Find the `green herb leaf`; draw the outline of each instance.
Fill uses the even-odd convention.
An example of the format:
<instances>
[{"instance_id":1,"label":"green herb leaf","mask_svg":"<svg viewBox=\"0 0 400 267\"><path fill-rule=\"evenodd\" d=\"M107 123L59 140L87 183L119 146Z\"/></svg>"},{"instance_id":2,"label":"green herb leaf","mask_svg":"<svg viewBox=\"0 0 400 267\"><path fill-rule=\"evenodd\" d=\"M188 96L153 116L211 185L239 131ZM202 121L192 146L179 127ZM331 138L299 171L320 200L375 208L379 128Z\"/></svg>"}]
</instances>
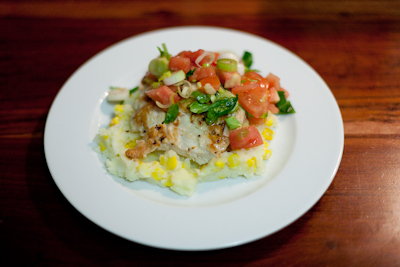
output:
<instances>
[{"instance_id":1,"label":"green herb leaf","mask_svg":"<svg viewBox=\"0 0 400 267\"><path fill-rule=\"evenodd\" d=\"M133 94L135 92L140 88L138 86L130 90L129 91L129 95Z\"/></svg>"},{"instance_id":2,"label":"green herb leaf","mask_svg":"<svg viewBox=\"0 0 400 267\"><path fill-rule=\"evenodd\" d=\"M208 104L200 103L196 101L189 105L190 111L197 114L202 113L207 111L211 105L212 104Z\"/></svg>"},{"instance_id":3,"label":"green herb leaf","mask_svg":"<svg viewBox=\"0 0 400 267\"><path fill-rule=\"evenodd\" d=\"M195 73L196 68L193 68L195 69L189 70L186 74L186 79L188 80L190 76L193 76L194 71Z\"/></svg>"},{"instance_id":4,"label":"green herb leaf","mask_svg":"<svg viewBox=\"0 0 400 267\"><path fill-rule=\"evenodd\" d=\"M226 98L220 101L214 102L209 108L207 112L207 115L206 120L207 124L211 124L215 122L218 118L229 113L230 111L234 109L238 100L238 94L236 97Z\"/></svg>"},{"instance_id":5,"label":"green herb leaf","mask_svg":"<svg viewBox=\"0 0 400 267\"><path fill-rule=\"evenodd\" d=\"M169 123L175 121L178 115L179 111L179 107L178 103L176 103L172 105L168 108L165 118L164 123L168 124Z\"/></svg>"},{"instance_id":6,"label":"green herb leaf","mask_svg":"<svg viewBox=\"0 0 400 267\"><path fill-rule=\"evenodd\" d=\"M194 91L191 95L195 97L196 98L198 102L203 104L209 102L211 99L211 95L207 94L204 94L199 91Z\"/></svg>"},{"instance_id":7,"label":"green herb leaf","mask_svg":"<svg viewBox=\"0 0 400 267\"><path fill-rule=\"evenodd\" d=\"M280 98L280 101L276 104L279 110L278 114L286 114L295 113L295 111L290 102L291 101L287 101L286 99L283 91L278 91L278 94Z\"/></svg>"},{"instance_id":8,"label":"green herb leaf","mask_svg":"<svg viewBox=\"0 0 400 267\"><path fill-rule=\"evenodd\" d=\"M249 52L245 51L243 56L242 59L244 63L245 67L250 68L253 62L252 54Z\"/></svg>"},{"instance_id":9,"label":"green herb leaf","mask_svg":"<svg viewBox=\"0 0 400 267\"><path fill-rule=\"evenodd\" d=\"M225 118L225 122L226 121L228 125L231 130L235 129L241 126L240 122L235 118L235 117L231 116L227 118Z\"/></svg>"},{"instance_id":10,"label":"green herb leaf","mask_svg":"<svg viewBox=\"0 0 400 267\"><path fill-rule=\"evenodd\" d=\"M118 104L123 105L124 104L124 100L123 100Z\"/></svg>"}]
</instances>

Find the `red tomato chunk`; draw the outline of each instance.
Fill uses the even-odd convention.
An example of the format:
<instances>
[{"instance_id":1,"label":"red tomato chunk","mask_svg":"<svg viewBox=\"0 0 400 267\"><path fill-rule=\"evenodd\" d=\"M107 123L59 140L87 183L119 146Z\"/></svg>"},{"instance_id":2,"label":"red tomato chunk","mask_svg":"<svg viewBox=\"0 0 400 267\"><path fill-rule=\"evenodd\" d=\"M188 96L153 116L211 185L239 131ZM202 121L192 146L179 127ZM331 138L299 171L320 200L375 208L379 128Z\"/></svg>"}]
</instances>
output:
<instances>
[{"instance_id":1,"label":"red tomato chunk","mask_svg":"<svg viewBox=\"0 0 400 267\"><path fill-rule=\"evenodd\" d=\"M172 94L173 96L174 103L177 103L179 101L180 97L169 88L168 86L163 85L155 89L149 90L145 92L153 101L157 101L164 105L172 104L171 102L171 98Z\"/></svg>"},{"instance_id":2,"label":"red tomato chunk","mask_svg":"<svg viewBox=\"0 0 400 267\"><path fill-rule=\"evenodd\" d=\"M263 144L263 141L261 136L258 130L253 124L249 126L237 129L233 131L229 134L229 139L232 149L239 149L255 147Z\"/></svg>"}]
</instances>

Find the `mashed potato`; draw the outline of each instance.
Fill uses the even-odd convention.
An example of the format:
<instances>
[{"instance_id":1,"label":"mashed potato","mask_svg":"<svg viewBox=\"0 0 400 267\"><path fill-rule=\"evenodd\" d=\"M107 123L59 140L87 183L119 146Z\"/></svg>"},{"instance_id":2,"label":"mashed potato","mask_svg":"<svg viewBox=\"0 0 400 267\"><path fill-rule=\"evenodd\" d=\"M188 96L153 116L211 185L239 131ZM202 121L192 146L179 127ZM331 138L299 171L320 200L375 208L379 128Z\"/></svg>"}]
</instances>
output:
<instances>
[{"instance_id":1,"label":"mashed potato","mask_svg":"<svg viewBox=\"0 0 400 267\"><path fill-rule=\"evenodd\" d=\"M197 183L202 182L208 182L226 178L235 178L239 176L250 178L255 175L262 175L266 169L264 161L268 159L271 155L268 142L272 140L274 135L273 128L277 126L278 120L276 116L269 112L268 118L265 121L265 125L257 126L263 138L264 144L253 148L228 151L224 152L217 158L213 159L206 164L200 165L187 158L180 156L173 150L152 152L146 158L133 160L126 157L125 152L129 149L134 148L136 144L136 140L140 139L139 134L130 132L130 118L132 114L137 107L135 103L138 97L139 92L135 92L121 105L115 105L115 115L108 128L101 128L95 140L98 145L95 150L100 153L106 161L106 166L110 174L120 177L132 182L140 179L148 182L171 190L181 195L190 196L195 193Z\"/></svg>"}]
</instances>

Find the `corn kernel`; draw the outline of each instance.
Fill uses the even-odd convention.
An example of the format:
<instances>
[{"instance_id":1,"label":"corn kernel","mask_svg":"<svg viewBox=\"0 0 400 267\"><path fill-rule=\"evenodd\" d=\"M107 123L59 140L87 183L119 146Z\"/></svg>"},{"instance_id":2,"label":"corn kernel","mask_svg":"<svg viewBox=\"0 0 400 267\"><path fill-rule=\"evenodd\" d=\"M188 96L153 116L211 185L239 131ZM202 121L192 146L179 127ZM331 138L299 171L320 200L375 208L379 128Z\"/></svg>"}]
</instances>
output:
<instances>
[{"instance_id":1,"label":"corn kernel","mask_svg":"<svg viewBox=\"0 0 400 267\"><path fill-rule=\"evenodd\" d=\"M106 148L102 142L99 143L100 149L101 151L105 151L106 149Z\"/></svg>"},{"instance_id":2,"label":"corn kernel","mask_svg":"<svg viewBox=\"0 0 400 267\"><path fill-rule=\"evenodd\" d=\"M219 179L224 179L226 177L224 176L220 176Z\"/></svg>"},{"instance_id":3,"label":"corn kernel","mask_svg":"<svg viewBox=\"0 0 400 267\"><path fill-rule=\"evenodd\" d=\"M130 149L132 149L136 147L136 140L132 140L126 144L125 145L124 147Z\"/></svg>"},{"instance_id":4,"label":"corn kernel","mask_svg":"<svg viewBox=\"0 0 400 267\"><path fill-rule=\"evenodd\" d=\"M264 148L270 147L269 146L269 145L265 140L264 142Z\"/></svg>"},{"instance_id":5,"label":"corn kernel","mask_svg":"<svg viewBox=\"0 0 400 267\"><path fill-rule=\"evenodd\" d=\"M266 127L262 133L265 139L267 140L271 140L273 139L273 135L274 133L271 129L267 128Z\"/></svg>"},{"instance_id":6,"label":"corn kernel","mask_svg":"<svg viewBox=\"0 0 400 267\"><path fill-rule=\"evenodd\" d=\"M253 166L254 164L253 160L252 159L248 159L247 164L249 168Z\"/></svg>"},{"instance_id":7,"label":"corn kernel","mask_svg":"<svg viewBox=\"0 0 400 267\"><path fill-rule=\"evenodd\" d=\"M123 106L124 105L117 105L114 107L114 111L117 112L123 113L122 112L124 111Z\"/></svg>"},{"instance_id":8,"label":"corn kernel","mask_svg":"<svg viewBox=\"0 0 400 267\"><path fill-rule=\"evenodd\" d=\"M102 139L107 140L109 137L109 135L106 135L102 137L104 138Z\"/></svg>"},{"instance_id":9,"label":"corn kernel","mask_svg":"<svg viewBox=\"0 0 400 267\"><path fill-rule=\"evenodd\" d=\"M165 183L164 185L168 187L172 186L173 184L169 178Z\"/></svg>"},{"instance_id":10,"label":"corn kernel","mask_svg":"<svg viewBox=\"0 0 400 267\"><path fill-rule=\"evenodd\" d=\"M265 153L263 157L264 160L269 158L271 155L273 153L269 150L265 150Z\"/></svg>"},{"instance_id":11,"label":"corn kernel","mask_svg":"<svg viewBox=\"0 0 400 267\"><path fill-rule=\"evenodd\" d=\"M270 117L265 120L265 124L268 126L272 126L274 122L273 118L271 117Z\"/></svg>"},{"instance_id":12,"label":"corn kernel","mask_svg":"<svg viewBox=\"0 0 400 267\"><path fill-rule=\"evenodd\" d=\"M161 165L165 165L165 158L163 154L161 157L160 155L160 161Z\"/></svg>"},{"instance_id":13,"label":"corn kernel","mask_svg":"<svg viewBox=\"0 0 400 267\"><path fill-rule=\"evenodd\" d=\"M228 159L228 165L230 168L234 168L234 167L239 165L240 161L239 160L239 156L235 153L231 155Z\"/></svg>"},{"instance_id":14,"label":"corn kernel","mask_svg":"<svg viewBox=\"0 0 400 267\"><path fill-rule=\"evenodd\" d=\"M252 159L254 163L255 169L257 166L257 161L255 157L252 157Z\"/></svg>"},{"instance_id":15,"label":"corn kernel","mask_svg":"<svg viewBox=\"0 0 400 267\"><path fill-rule=\"evenodd\" d=\"M224 166L225 165L224 162L220 161L216 161L215 164L215 166L222 169Z\"/></svg>"},{"instance_id":16,"label":"corn kernel","mask_svg":"<svg viewBox=\"0 0 400 267\"><path fill-rule=\"evenodd\" d=\"M162 169L157 167L153 173L152 172L152 177L157 180L161 180L163 175L164 175L165 171Z\"/></svg>"},{"instance_id":17,"label":"corn kernel","mask_svg":"<svg viewBox=\"0 0 400 267\"><path fill-rule=\"evenodd\" d=\"M170 170L175 169L177 165L177 160L175 156L172 157L167 159L167 168Z\"/></svg>"},{"instance_id":18,"label":"corn kernel","mask_svg":"<svg viewBox=\"0 0 400 267\"><path fill-rule=\"evenodd\" d=\"M117 116L113 118L110 123L110 126L113 126L119 123L120 119L119 116Z\"/></svg>"}]
</instances>

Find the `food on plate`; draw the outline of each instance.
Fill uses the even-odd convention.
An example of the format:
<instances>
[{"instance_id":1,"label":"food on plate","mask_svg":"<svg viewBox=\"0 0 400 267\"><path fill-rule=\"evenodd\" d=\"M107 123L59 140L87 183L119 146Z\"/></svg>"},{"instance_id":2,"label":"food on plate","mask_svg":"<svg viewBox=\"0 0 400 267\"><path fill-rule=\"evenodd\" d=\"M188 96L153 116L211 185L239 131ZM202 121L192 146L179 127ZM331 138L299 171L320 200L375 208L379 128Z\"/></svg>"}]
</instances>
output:
<instances>
[{"instance_id":1,"label":"food on plate","mask_svg":"<svg viewBox=\"0 0 400 267\"><path fill-rule=\"evenodd\" d=\"M99 144L97 151L103 155L108 171L112 174L124 178L129 181L144 180L162 187L166 187L181 195L190 196L195 192L197 183L241 176L250 177L263 174L266 168L264 163L271 155L269 144L274 135L274 129L278 124L277 114L287 114L295 112L290 102L286 100L290 94L281 87L279 78L271 73L264 77L255 70L250 69L253 61L252 54L246 51L241 59L232 52L213 52L200 49L196 51L183 51L172 57L164 43L159 49L160 55L151 61L140 85L132 89L111 87L107 98L109 102L115 104L114 109L115 115L107 128L101 128L95 140Z\"/></svg>"}]
</instances>

